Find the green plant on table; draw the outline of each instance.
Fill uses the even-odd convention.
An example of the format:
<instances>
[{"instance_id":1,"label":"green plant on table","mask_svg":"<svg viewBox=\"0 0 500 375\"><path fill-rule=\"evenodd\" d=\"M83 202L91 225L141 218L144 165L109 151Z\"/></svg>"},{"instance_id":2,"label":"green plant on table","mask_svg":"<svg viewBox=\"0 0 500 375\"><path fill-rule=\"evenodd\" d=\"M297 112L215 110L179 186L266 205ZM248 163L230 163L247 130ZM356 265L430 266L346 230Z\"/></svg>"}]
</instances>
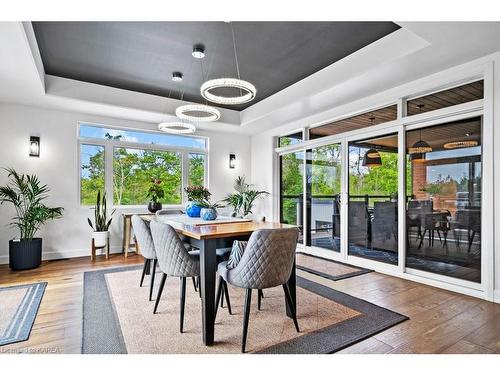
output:
<instances>
[{"instance_id":1,"label":"green plant on table","mask_svg":"<svg viewBox=\"0 0 500 375\"><path fill-rule=\"evenodd\" d=\"M189 201L195 202L199 202L206 201L210 199L211 193L204 186L198 185L192 185L185 187L184 190L186 193Z\"/></svg>"},{"instance_id":2,"label":"green plant on table","mask_svg":"<svg viewBox=\"0 0 500 375\"><path fill-rule=\"evenodd\" d=\"M223 201L229 205L233 207L233 214L236 216L240 214L245 216L251 213L256 200L259 198L269 194L267 191L262 191L253 189L253 185L246 183L246 180L244 176L239 176L236 180L234 186L235 193L229 193Z\"/></svg>"},{"instance_id":3,"label":"green plant on table","mask_svg":"<svg viewBox=\"0 0 500 375\"><path fill-rule=\"evenodd\" d=\"M41 185L41 183L36 175L29 175L19 174L12 168L6 169L10 183L0 187L0 204L7 202L12 204L16 211L16 216L14 216L10 226L16 227L19 231L21 240L32 240L39 228L49 220L60 218L63 211L63 207L48 207L42 202L48 197L47 193L49 192L47 185Z\"/></svg>"},{"instance_id":4,"label":"green plant on table","mask_svg":"<svg viewBox=\"0 0 500 375\"><path fill-rule=\"evenodd\" d=\"M152 202L157 203L162 199L164 198L165 194L164 190L162 186L162 182L161 180L156 178L152 178L150 182L150 186L148 190L147 197L151 199Z\"/></svg>"}]
</instances>

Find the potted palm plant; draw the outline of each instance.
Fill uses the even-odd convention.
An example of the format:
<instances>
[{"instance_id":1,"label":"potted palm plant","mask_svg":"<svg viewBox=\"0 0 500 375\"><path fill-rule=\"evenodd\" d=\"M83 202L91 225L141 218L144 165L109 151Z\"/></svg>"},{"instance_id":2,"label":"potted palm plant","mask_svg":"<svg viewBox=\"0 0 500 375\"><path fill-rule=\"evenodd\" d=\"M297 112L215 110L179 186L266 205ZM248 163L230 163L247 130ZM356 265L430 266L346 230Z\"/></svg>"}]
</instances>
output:
<instances>
[{"instance_id":1,"label":"potted palm plant","mask_svg":"<svg viewBox=\"0 0 500 375\"><path fill-rule=\"evenodd\" d=\"M96 204L93 209L94 211L94 222L93 224L90 218L87 219L90 226L93 230L93 235L94 243L95 247L102 247L106 246L109 230L112 220L112 216L115 211L114 209L108 217L106 194L104 193L101 200L101 193L102 192L98 191L96 200Z\"/></svg>"},{"instance_id":2,"label":"potted palm plant","mask_svg":"<svg viewBox=\"0 0 500 375\"><path fill-rule=\"evenodd\" d=\"M229 193L223 201L224 202L233 207L233 216L242 216L244 217L252 213L253 206L256 200L261 197L270 194L266 191L255 190L251 184L246 183L246 180L244 176L239 176L236 180L234 186L235 193Z\"/></svg>"},{"instance_id":3,"label":"potted palm plant","mask_svg":"<svg viewBox=\"0 0 500 375\"><path fill-rule=\"evenodd\" d=\"M150 186L148 190L147 197L151 199L148 205L148 209L152 214L162 209L162 204L159 200L163 199L165 194L162 185L162 181L156 178L151 178Z\"/></svg>"},{"instance_id":4,"label":"potted palm plant","mask_svg":"<svg viewBox=\"0 0 500 375\"><path fill-rule=\"evenodd\" d=\"M62 215L63 207L58 207L50 208L42 202L48 197L47 193L49 192L47 185L42 185L36 175L30 175L18 174L13 168L6 169L10 183L5 186L0 187L0 204L7 202L12 204L16 211L16 215L10 225L17 228L20 234L19 239L14 239L9 241L9 265L12 270L22 270L36 268L41 264L42 252L42 238L36 238L35 235L42 225L49 220L60 218Z\"/></svg>"}]
</instances>

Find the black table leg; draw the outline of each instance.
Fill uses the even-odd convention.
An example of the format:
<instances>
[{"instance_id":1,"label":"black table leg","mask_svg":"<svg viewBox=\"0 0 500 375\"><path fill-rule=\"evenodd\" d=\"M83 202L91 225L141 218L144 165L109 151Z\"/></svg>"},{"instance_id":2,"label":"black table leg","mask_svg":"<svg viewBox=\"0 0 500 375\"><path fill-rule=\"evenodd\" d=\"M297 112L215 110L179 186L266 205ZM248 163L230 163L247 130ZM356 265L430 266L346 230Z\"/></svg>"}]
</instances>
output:
<instances>
[{"instance_id":1,"label":"black table leg","mask_svg":"<svg viewBox=\"0 0 500 375\"><path fill-rule=\"evenodd\" d=\"M216 239L205 239L205 240L200 241L200 287L202 298L202 312L203 334L203 343L206 345L212 345L214 342L214 324L215 302L215 285L217 261L216 260Z\"/></svg>"},{"instance_id":2,"label":"black table leg","mask_svg":"<svg viewBox=\"0 0 500 375\"><path fill-rule=\"evenodd\" d=\"M291 275L289 280L287 284L290 291L291 300L295 308L295 311L297 311L296 296L296 263L294 258L294 261ZM293 314L291 310L289 308L287 304L286 306L286 313L288 317L292 318Z\"/></svg>"}]
</instances>

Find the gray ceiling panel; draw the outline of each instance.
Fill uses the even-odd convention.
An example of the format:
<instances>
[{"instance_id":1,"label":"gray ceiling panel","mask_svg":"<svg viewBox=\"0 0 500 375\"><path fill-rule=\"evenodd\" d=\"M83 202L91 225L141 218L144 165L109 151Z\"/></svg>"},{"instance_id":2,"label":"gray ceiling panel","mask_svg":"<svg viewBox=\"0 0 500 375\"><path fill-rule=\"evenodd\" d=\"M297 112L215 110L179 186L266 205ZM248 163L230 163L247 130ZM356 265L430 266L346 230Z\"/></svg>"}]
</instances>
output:
<instances>
[{"instance_id":1,"label":"gray ceiling panel","mask_svg":"<svg viewBox=\"0 0 500 375\"><path fill-rule=\"evenodd\" d=\"M185 100L204 103L198 90L205 79L237 76L231 33L231 24L222 22L32 22L44 65L47 74L156 95L178 98L183 92ZM398 25L391 22L233 22L241 77L255 85L258 91L256 100L239 106L231 106L226 108L242 110L335 62L398 29ZM206 56L202 64L191 56L192 46L198 42L206 46ZM171 75L174 70L184 73L184 79L180 84L172 82Z\"/></svg>"}]
</instances>

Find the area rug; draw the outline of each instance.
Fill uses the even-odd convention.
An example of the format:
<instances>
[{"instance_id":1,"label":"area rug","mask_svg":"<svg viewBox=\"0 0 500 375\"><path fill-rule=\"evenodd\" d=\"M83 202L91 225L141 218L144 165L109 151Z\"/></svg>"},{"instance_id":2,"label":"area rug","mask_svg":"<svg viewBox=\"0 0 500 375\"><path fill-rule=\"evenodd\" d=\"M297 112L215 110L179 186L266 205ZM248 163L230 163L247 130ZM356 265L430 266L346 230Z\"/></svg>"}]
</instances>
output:
<instances>
[{"instance_id":1,"label":"area rug","mask_svg":"<svg viewBox=\"0 0 500 375\"><path fill-rule=\"evenodd\" d=\"M33 325L47 284L46 282L33 283L35 284L18 285L0 288L0 346L28 340Z\"/></svg>"},{"instance_id":2,"label":"area rug","mask_svg":"<svg viewBox=\"0 0 500 375\"><path fill-rule=\"evenodd\" d=\"M372 272L372 270L349 265L344 263L329 259L310 254L299 252L296 257L297 268L304 271L335 281L341 280L360 275Z\"/></svg>"},{"instance_id":3,"label":"area rug","mask_svg":"<svg viewBox=\"0 0 500 375\"><path fill-rule=\"evenodd\" d=\"M227 308L219 308L215 326L215 344L209 347L202 344L201 323L201 299L189 283L187 288L184 333L179 333L179 289L180 282L178 278L168 278L156 316L152 314L154 302L148 302L149 276L143 285L139 288L140 267L125 267L84 273L83 333L82 353L184 353L195 354L240 353L243 310L244 291L238 288L229 287L233 315L229 315ZM252 303L246 351L254 353L332 353L408 319L402 315L303 278L297 277L297 314L301 333L295 331L292 320L286 317L284 299L282 288L265 289L261 310L256 309L257 296L255 291Z\"/></svg>"}]
</instances>

